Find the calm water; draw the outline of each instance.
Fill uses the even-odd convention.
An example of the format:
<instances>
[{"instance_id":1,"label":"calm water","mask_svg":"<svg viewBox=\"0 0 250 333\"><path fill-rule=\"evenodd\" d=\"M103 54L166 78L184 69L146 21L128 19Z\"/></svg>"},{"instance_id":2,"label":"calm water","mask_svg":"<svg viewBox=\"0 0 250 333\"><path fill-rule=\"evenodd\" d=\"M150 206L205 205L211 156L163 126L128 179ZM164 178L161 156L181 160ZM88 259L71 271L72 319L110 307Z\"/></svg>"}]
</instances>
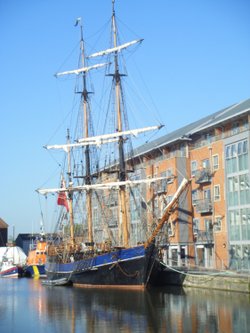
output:
<instances>
[{"instance_id":1,"label":"calm water","mask_svg":"<svg viewBox=\"0 0 250 333\"><path fill-rule=\"evenodd\" d=\"M203 289L154 289L147 291L134 291L98 289L87 289L67 287L54 287L42 286L41 280L25 279L1 279L0 280L0 333L11 333L23 332L50 333L99 332L103 333L120 332L135 332L206 333L222 332L227 333L236 332L245 333L250 332L250 296L243 294L201 290Z\"/></svg>"}]
</instances>

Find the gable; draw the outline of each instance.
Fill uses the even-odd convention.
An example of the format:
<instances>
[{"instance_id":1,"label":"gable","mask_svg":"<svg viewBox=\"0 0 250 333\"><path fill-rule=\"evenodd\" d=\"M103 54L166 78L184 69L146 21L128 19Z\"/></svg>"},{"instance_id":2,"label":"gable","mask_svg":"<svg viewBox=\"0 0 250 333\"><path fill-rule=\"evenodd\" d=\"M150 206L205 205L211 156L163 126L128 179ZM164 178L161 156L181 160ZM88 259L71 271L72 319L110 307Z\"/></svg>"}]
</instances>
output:
<instances>
[{"instance_id":1,"label":"gable","mask_svg":"<svg viewBox=\"0 0 250 333\"><path fill-rule=\"evenodd\" d=\"M0 228L5 229L7 229L8 228L8 224L4 222L4 221L1 217L0 220Z\"/></svg>"}]
</instances>

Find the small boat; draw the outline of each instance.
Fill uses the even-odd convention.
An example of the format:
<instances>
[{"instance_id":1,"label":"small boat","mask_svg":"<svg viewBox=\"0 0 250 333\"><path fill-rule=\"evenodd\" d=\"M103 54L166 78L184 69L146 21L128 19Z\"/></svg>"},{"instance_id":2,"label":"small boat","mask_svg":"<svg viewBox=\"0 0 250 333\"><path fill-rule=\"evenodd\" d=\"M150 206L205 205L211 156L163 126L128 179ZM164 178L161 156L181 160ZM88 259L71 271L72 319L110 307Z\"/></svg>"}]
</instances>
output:
<instances>
[{"instance_id":1,"label":"small boat","mask_svg":"<svg viewBox=\"0 0 250 333\"><path fill-rule=\"evenodd\" d=\"M43 238L41 238L34 243L29 251L27 259L25 268L24 269L24 275L27 277L45 277L45 271L46 253L47 241Z\"/></svg>"},{"instance_id":2,"label":"small boat","mask_svg":"<svg viewBox=\"0 0 250 333\"><path fill-rule=\"evenodd\" d=\"M42 281L42 284L48 286L65 286L70 285L72 284L70 280L71 279L65 278L59 278L61 279L51 280L46 280Z\"/></svg>"},{"instance_id":3,"label":"small boat","mask_svg":"<svg viewBox=\"0 0 250 333\"><path fill-rule=\"evenodd\" d=\"M20 247L16 246L8 246L6 247L1 247L0 250L0 277L7 277L18 278L23 276L24 269L23 271L23 269L26 262L27 257L23 250Z\"/></svg>"}]
</instances>

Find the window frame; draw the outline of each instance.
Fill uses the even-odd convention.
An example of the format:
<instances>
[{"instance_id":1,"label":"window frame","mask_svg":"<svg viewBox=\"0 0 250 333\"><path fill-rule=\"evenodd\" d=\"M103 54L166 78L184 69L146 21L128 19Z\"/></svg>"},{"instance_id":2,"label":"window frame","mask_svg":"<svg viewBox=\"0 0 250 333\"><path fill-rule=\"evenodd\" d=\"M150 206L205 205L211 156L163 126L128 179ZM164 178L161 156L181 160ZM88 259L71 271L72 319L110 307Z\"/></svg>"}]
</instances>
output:
<instances>
[{"instance_id":1,"label":"window frame","mask_svg":"<svg viewBox=\"0 0 250 333\"><path fill-rule=\"evenodd\" d=\"M220 184L216 184L215 186L214 184L214 189L213 193L214 201L220 201L221 199L221 197ZM216 189L218 189L218 193L216 195Z\"/></svg>"},{"instance_id":2,"label":"window frame","mask_svg":"<svg viewBox=\"0 0 250 333\"><path fill-rule=\"evenodd\" d=\"M219 154L215 154L212 156L212 160L213 170L218 170L219 168ZM215 162L215 158L217 158L217 165Z\"/></svg>"}]
</instances>

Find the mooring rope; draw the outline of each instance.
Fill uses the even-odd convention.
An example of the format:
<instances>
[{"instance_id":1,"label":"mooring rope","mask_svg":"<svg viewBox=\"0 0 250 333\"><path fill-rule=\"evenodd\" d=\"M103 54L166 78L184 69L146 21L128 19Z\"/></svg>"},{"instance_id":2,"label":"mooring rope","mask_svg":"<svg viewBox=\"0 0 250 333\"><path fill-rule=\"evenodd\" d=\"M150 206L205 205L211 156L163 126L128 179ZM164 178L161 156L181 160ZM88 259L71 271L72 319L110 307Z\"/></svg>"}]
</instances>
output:
<instances>
[{"instance_id":1,"label":"mooring rope","mask_svg":"<svg viewBox=\"0 0 250 333\"><path fill-rule=\"evenodd\" d=\"M138 276L139 272L140 271L135 271L135 273L131 274L128 273L120 266L118 261L114 263L113 263L109 269L110 270L117 266L124 275L128 277L134 277Z\"/></svg>"}]
</instances>

